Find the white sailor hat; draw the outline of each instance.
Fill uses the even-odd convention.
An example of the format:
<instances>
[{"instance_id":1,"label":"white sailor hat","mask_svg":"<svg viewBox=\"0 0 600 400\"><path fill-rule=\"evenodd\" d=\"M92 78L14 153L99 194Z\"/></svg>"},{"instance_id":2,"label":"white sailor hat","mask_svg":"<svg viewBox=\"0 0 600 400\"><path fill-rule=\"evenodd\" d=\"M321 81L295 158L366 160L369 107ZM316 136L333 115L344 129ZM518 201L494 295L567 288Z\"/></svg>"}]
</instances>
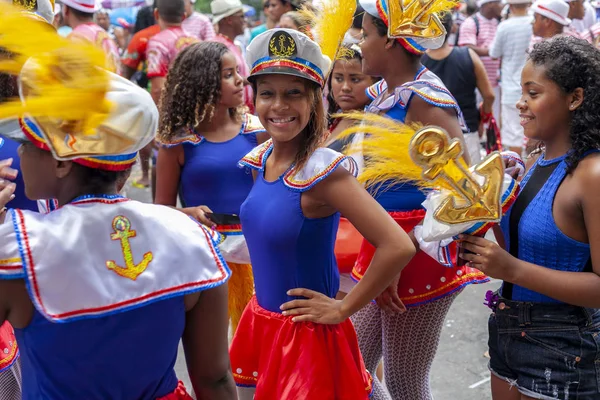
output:
<instances>
[{"instance_id":1,"label":"white sailor hat","mask_svg":"<svg viewBox=\"0 0 600 400\"><path fill-rule=\"evenodd\" d=\"M318 44L299 31L288 29L272 29L257 36L250 44L247 49L246 58L251 67L251 72L248 78L251 81L260 75L273 74L279 74L292 75L304 78L323 86L331 64L331 60L322 54L321 49Z\"/></svg>"}]
</instances>

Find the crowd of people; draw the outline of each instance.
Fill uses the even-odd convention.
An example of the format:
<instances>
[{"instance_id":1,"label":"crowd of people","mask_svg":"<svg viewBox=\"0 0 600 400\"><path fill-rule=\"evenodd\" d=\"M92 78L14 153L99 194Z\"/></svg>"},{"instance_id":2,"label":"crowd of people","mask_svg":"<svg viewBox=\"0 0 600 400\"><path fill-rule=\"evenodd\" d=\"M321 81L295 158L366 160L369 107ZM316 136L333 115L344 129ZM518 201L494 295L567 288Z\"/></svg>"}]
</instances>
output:
<instances>
[{"instance_id":1,"label":"crowd of people","mask_svg":"<svg viewBox=\"0 0 600 400\"><path fill-rule=\"evenodd\" d=\"M600 400L600 246L600 198L596 179L600 179L600 49L600 27L594 6L584 0L483 0L460 3L451 9L420 4L419 22L395 14L389 0L359 0L352 21L324 20L323 5L309 0L264 0L264 23L251 28L241 0L212 0L210 17L194 10L194 0L159 0L140 8L134 25L112 25L109 12L95 0L15 0L18 12L0 2L0 22L17 19L75 52L88 47L104 55L91 74L106 91L71 122L52 108L27 108L49 94L42 89L50 76L69 90L78 89L69 66L39 50L29 61L19 56L26 37L10 40L0 32L0 69L0 115L8 102L14 115L0 123L0 399L192 399L291 400L431 400L430 372L449 307L468 285L502 279L502 288L488 295L491 390L493 400L563 399ZM376 114L408 126L437 126L463 146L462 162L475 167L492 149L511 151L506 171L526 159L517 199L493 230L495 238L458 235L459 258L444 262L426 252L415 228L423 223L428 192L417 182L393 178L376 188L362 186L355 177L369 168L369 156L358 151L365 137L353 112ZM336 58L324 55L318 28L323 23L345 24ZM136 161L143 173L131 185L152 191L152 205L128 199L122 191ZM173 370L182 341L192 388L185 388ZM438 27L415 34L392 33L399 17L406 27L426 20ZM349 262L338 249L342 230L353 238Z\"/></svg>"}]
</instances>

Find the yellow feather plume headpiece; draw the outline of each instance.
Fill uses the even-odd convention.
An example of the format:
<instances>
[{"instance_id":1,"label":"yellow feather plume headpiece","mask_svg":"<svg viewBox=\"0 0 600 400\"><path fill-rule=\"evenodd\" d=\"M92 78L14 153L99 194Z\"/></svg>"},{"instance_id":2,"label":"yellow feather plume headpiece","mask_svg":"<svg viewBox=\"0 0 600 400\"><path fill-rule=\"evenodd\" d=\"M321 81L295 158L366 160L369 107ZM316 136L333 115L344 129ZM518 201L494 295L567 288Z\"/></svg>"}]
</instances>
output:
<instances>
[{"instance_id":1,"label":"yellow feather plume headpiece","mask_svg":"<svg viewBox=\"0 0 600 400\"><path fill-rule=\"evenodd\" d=\"M306 20L311 21L311 25L313 26L314 38L319 45L323 54L327 56L333 62L338 58L342 42L346 32L350 29L356 8L356 0L324 0L321 4L319 11L309 7L305 7L300 11L304 16Z\"/></svg>"},{"instance_id":2,"label":"yellow feather plume headpiece","mask_svg":"<svg viewBox=\"0 0 600 400\"><path fill-rule=\"evenodd\" d=\"M410 147L412 138L422 127L416 124L406 125L389 118L372 113L356 112L345 113L333 115L334 118L340 118L349 119L361 122L344 130L339 137L347 137L360 133L365 135L362 141L350 146L345 153L361 153L365 161L365 165L358 179L368 187L377 190L382 184L410 182L422 188L441 188L452 190L452 186L442 181L434 182L423 177L423 168L415 163L411 155ZM466 168L467 166L462 157L459 162Z\"/></svg>"},{"instance_id":3,"label":"yellow feather plume headpiece","mask_svg":"<svg viewBox=\"0 0 600 400\"><path fill-rule=\"evenodd\" d=\"M449 224L498 221L505 210L514 202L519 187L510 176L504 174L504 166L501 155L497 153L490 154L481 163L469 168L462 156L462 143L456 139L451 140L443 129L431 126L421 127L416 125L408 126L386 117L371 113L354 112L335 116L363 122L344 130L339 136L344 137L357 133L364 133L363 141L350 147L349 152L362 152L365 162L363 170L359 176L359 180L377 191L384 184L410 182L422 188L442 189L438 197L439 205L432 209L436 221ZM483 226L479 224L472 232L480 232Z\"/></svg>"},{"instance_id":4,"label":"yellow feather plume headpiece","mask_svg":"<svg viewBox=\"0 0 600 400\"><path fill-rule=\"evenodd\" d=\"M73 42L58 35L50 25L34 19L18 8L0 1L0 47L11 54L0 58L0 72L19 76L22 100L16 99L0 104L0 119L27 116L44 118L50 123L60 126L66 125L66 130L87 134L93 134L95 128L107 118L111 108L110 103L105 99L110 79L107 71L103 69L106 64L105 54L90 43Z\"/></svg>"}]
</instances>

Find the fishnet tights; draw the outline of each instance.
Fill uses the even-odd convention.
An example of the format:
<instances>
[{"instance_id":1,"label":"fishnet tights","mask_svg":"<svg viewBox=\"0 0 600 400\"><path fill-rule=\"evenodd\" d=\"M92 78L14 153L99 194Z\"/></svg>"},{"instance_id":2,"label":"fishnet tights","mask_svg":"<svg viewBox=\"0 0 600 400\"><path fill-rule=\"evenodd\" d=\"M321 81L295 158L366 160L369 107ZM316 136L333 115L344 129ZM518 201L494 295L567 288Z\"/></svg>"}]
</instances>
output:
<instances>
[{"instance_id":1,"label":"fishnet tights","mask_svg":"<svg viewBox=\"0 0 600 400\"><path fill-rule=\"evenodd\" d=\"M20 360L17 360L10 368L0 373L0 400L21 400L21 385L22 381Z\"/></svg>"},{"instance_id":2,"label":"fishnet tights","mask_svg":"<svg viewBox=\"0 0 600 400\"><path fill-rule=\"evenodd\" d=\"M460 291L438 300L417 307L409 308L404 314L388 315L375 304L370 303L351 318L357 332L360 349L367 369L373 374L375 389L371 400L432 400L429 377L430 369L438 347L441 331L450 306ZM383 355L385 387L376 377L374 373ZM387 387L389 395L384 391Z\"/></svg>"}]
</instances>

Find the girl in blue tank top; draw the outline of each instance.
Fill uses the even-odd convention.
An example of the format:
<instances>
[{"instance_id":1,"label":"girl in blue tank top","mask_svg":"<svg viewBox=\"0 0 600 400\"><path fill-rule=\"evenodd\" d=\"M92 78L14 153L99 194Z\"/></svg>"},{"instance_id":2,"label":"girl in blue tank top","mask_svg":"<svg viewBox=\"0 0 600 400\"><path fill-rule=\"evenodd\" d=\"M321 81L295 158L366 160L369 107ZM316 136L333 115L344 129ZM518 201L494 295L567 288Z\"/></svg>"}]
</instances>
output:
<instances>
[{"instance_id":1,"label":"girl in blue tank top","mask_svg":"<svg viewBox=\"0 0 600 400\"><path fill-rule=\"evenodd\" d=\"M535 46L522 73L522 96L517 105L526 137L543 142L542 153L523 179L519 196L503 220L499 244L478 237L464 236L462 246L467 251L460 256L488 275L505 281L498 294L488 293L487 300L493 312L489 320L489 367L492 373L492 394L494 399L600 399L600 376L597 369L600 356L600 220L600 132L599 99L600 54L593 46L584 41L570 37L556 37Z\"/></svg>"},{"instance_id":2,"label":"girl in blue tank top","mask_svg":"<svg viewBox=\"0 0 600 400\"><path fill-rule=\"evenodd\" d=\"M322 97L322 88L330 63L317 44L296 30L275 29L259 35L249 46L247 55L252 71L249 78L255 88L257 112L271 139L255 149L242 159L240 166L254 171L255 183L241 209L241 221L253 266L256 294L244 312L230 349L232 368L241 399L272 400L320 399L367 399L371 391L371 378L364 368L353 327L348 317L378 295L414 254L414 247L409 238L354 179L356 168L353 160L330 149L318 147L326 136L326 122ZM377 249L369 274L342 300L334 300L339 288L339 276L334 253L334 244L341 211ZM391 312L399 312L399 304L389 295L384 303Z\"/></svg>"},{"instance_id":3,"label":"girl in blue tank top","mask_svg":"<svg viewBox=\"0 0 600 400\"><path fill-rule=\"evenodd\" d=\"M176 207L178 195L182 205L181 211L223 232L242 235L238 218L241 204L247 196L253 184L252 174L237 167L237 162L258 144L264 142L266 135L257 117L244 113L243 79L240 75L235 56L222 43L204 42L188 46L176 59L168 74L161 101L162 115L159 129L158 142L161 146L158 156L156 203ZM250 265L229 263L233 274L229 284L229 306L234 332L243 310L253 293L251 269ZM215 218L207 220L205 211L230 216L225 223Z\"/></svg>"}]
</instances>

